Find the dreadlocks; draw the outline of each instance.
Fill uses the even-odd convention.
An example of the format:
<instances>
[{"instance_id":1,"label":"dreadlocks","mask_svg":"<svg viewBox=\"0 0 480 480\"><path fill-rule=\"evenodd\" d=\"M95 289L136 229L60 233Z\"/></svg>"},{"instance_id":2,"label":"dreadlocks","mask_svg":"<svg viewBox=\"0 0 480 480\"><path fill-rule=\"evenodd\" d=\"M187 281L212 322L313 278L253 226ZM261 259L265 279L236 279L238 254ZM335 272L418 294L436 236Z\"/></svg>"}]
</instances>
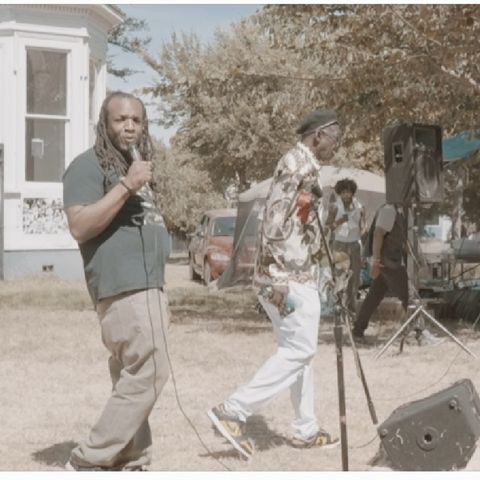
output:
<instances>
[{"instance_id":1,"label":"dreadlocks","mask_svg":"<svg viewBox=\"0 0 480 480\"><path fill-rule=\"evenodd\" d=\"M107 96L103 102L102 105L96 130L97 134L94 149L102 168L105 172L112 167L119 176L125 176L129 167L129 163L122 153L115 148L107 134L108 114L108 105L113 98L124 98L137 100L142 105L143 115L142 124L143 122L143 129L141 138L138 147L143 159L147 161L151 161L154 153L152 141L148 129L148 121L145 107L142 101L133 95L122 91L115 91ZM152 189L156 190L156 186L155 182L151 182Z\"/></svg>"}]
</instances>

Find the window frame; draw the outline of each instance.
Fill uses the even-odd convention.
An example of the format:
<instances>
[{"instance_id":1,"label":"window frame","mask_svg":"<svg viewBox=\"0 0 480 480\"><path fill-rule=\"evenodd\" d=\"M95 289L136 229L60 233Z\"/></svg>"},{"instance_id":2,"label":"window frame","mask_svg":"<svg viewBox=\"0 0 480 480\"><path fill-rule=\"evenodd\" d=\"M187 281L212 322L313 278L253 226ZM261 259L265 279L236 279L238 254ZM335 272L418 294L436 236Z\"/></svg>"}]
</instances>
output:
<instances>
[{"instance_id":1,"label":"window frame","mask_svg":"<svg viewBox=\"0 0 480 480\"><path fill-rule=\"evenodd\" d=\"M65 148L64 169L69 165L74 149L72 143L73 133L81 123L81 119L77 118L79 114L78 110L73 108L74 99L73 92L81 90L82 85L81 78L75 79L75 75L83 65L74 65L80 61L80 45L74 41L66 39L58 40L51 40L26 37L20 40L16 49L18 53L16 73L19 83L17 101L17 107L19 122L16 141L19 161L16 166L17 185L21 192L23 197L35 197L62 198L62 179L54 182L36 181L27 180L26 175L27 158L26 143L26 125L28 119L42 119L63 121L65 130ZM67 86L66 97L66 115L52 115L28 113L27 108L27 50L35 50L66 54L66 82Z\"/></svg>"},{"instance_id":2,"label":"window frame","mask_svg":"<svg viewBox=\"0 0 480 480\"><path fill-rule=\"evenodd\" d=\"M25 70L25 75L23 84L25 97L23 121L23 127L25 132L24 139L23 161L24 165L23 180L25 184L50 184L61 183L61 179L57 182L51 182L31 180L27 180L27 170L26 125L28 120L49 120L63 122L64 138L64 169L66 168L67 160L70 154L70 135L71 113L71 102L70 98L71 94L70 90L71 84L69 80L71 68L71 51L66 49L56 48L47 48L36 45L26 45L24 50ZM37 51L59 53L65 54L66 68L66 90L65 95L66 107L66 111L65 115L54 115L35 113L29 113L27 106L27 91L28 87L27 68L27 59L28 51Z\"/></svg>"}]
</instances>

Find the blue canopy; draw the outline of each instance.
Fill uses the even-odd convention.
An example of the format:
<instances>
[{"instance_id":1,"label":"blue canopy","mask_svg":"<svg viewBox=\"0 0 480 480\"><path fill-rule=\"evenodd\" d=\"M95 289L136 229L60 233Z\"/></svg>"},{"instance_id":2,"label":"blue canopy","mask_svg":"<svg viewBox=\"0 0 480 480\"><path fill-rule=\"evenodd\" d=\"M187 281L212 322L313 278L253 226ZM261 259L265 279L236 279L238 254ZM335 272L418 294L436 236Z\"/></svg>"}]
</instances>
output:
<instances>
[{"instance_id":1,"label":"blue canopy","mask_svg":"<svg viewBox=\"0 0 480 480\"><path fill-rule=\"evenodd\" d=\"M475 132L464 132L453 137L447 138L442 140L443 158L444 162L451 162L459 160L464 160L469 158L479 150L480 150L480 131Z\"/></svg>"}]
</instances>

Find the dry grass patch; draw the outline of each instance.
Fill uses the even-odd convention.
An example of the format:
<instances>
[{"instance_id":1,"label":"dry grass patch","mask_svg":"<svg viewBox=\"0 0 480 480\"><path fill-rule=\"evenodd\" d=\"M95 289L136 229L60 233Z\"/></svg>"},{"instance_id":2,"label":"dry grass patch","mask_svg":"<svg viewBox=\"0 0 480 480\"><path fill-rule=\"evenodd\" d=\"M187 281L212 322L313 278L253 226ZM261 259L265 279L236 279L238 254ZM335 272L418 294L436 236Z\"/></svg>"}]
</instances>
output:
<instances>
[{"instance_id":1,"label":"dry grass patch","mask_svg":"<svg viewBox=\"0 0 480 480\"><path fill-rule=\"evenodd\" d=\"M81 310L87 310L92 308L92 303L84 282L69 282L58 278L55 274L43 273L44 274L28 276L21 279L1 282L0 295L0 309L10 308L19 309L33 308L56 310L66 309Z\"/></svg>"},{"instance_id":2,"label":"dry grass patch","mask_svg":"<svg viewBox=\"0 0 480 480\"><path fill-rule=\"evenodd\" d=\"M248 427L257 447L257 452L249 463L241 460L229 445L213 435L205 410L219 402L248 380L275 349L270 323L253 311L254 299L250 293L214 292L196 286L190 290L185 287L168 290L174 318L169 331L169 350L176 382L176 393L172 379L168 382L151 415L153 438L153 471L217 471L223 469L220 460L232 470L247 471L285 470L292 471L341 471L341 449L325 451L291 449L283 440L293 416L288 392L283 393L249 420ZM101 343L99 327L83 284L69 284L42 276L42 281L4 282L0 285L2 348L0 352L0 368L4 373L0 380L0 419L4 441L0 443L0 470L61 470L76 442L87 434L103 408L111 389L107 363L108 354ZM462 378L470 378L479 390L480 372L477 360L471 358L449 340L436 347L420 347L409 341L403 354L398 356L395 345L379 360L374 360L376 349L361 349L360 354L380 423L398 406L440 390ZM344 354L350 469L365 471L379 444L376 428L371 422L350 347L345 347ZM335 348L333 342L333 321L322 319L319 349L314 361L316 410L322 426L336 434L339 430ZM376 335L380 346L399 325L391 321L373 323L368 333ZM476 354L480 355L479 335L464 327L454 331ZM186 413L211 452L206 452L177 404L177 394ZM480 467L478 455L471 460L468 469L473 470ZM74 306L66 300L78 298Z\"/></svg>"}]
</instances>

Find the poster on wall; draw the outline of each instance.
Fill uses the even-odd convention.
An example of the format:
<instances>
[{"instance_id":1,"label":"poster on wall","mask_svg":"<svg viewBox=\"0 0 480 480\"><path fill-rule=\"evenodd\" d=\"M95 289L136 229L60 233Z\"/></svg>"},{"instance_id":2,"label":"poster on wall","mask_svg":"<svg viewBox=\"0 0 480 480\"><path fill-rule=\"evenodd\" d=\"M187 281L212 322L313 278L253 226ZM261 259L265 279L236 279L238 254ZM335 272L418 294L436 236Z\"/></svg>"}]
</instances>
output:
<instances>
[{"instance_id":1,"label":"poster on wall","mask_svg":"<svg viewBox=\"0 0 480 480\"><path fill-rule=\"evenodd\" d=\"M35 198L25 198L23 201L23 234L63 234L68 232L66 217L63 211L63 205L61 199Z\"/></svg>"}]
</instances>

